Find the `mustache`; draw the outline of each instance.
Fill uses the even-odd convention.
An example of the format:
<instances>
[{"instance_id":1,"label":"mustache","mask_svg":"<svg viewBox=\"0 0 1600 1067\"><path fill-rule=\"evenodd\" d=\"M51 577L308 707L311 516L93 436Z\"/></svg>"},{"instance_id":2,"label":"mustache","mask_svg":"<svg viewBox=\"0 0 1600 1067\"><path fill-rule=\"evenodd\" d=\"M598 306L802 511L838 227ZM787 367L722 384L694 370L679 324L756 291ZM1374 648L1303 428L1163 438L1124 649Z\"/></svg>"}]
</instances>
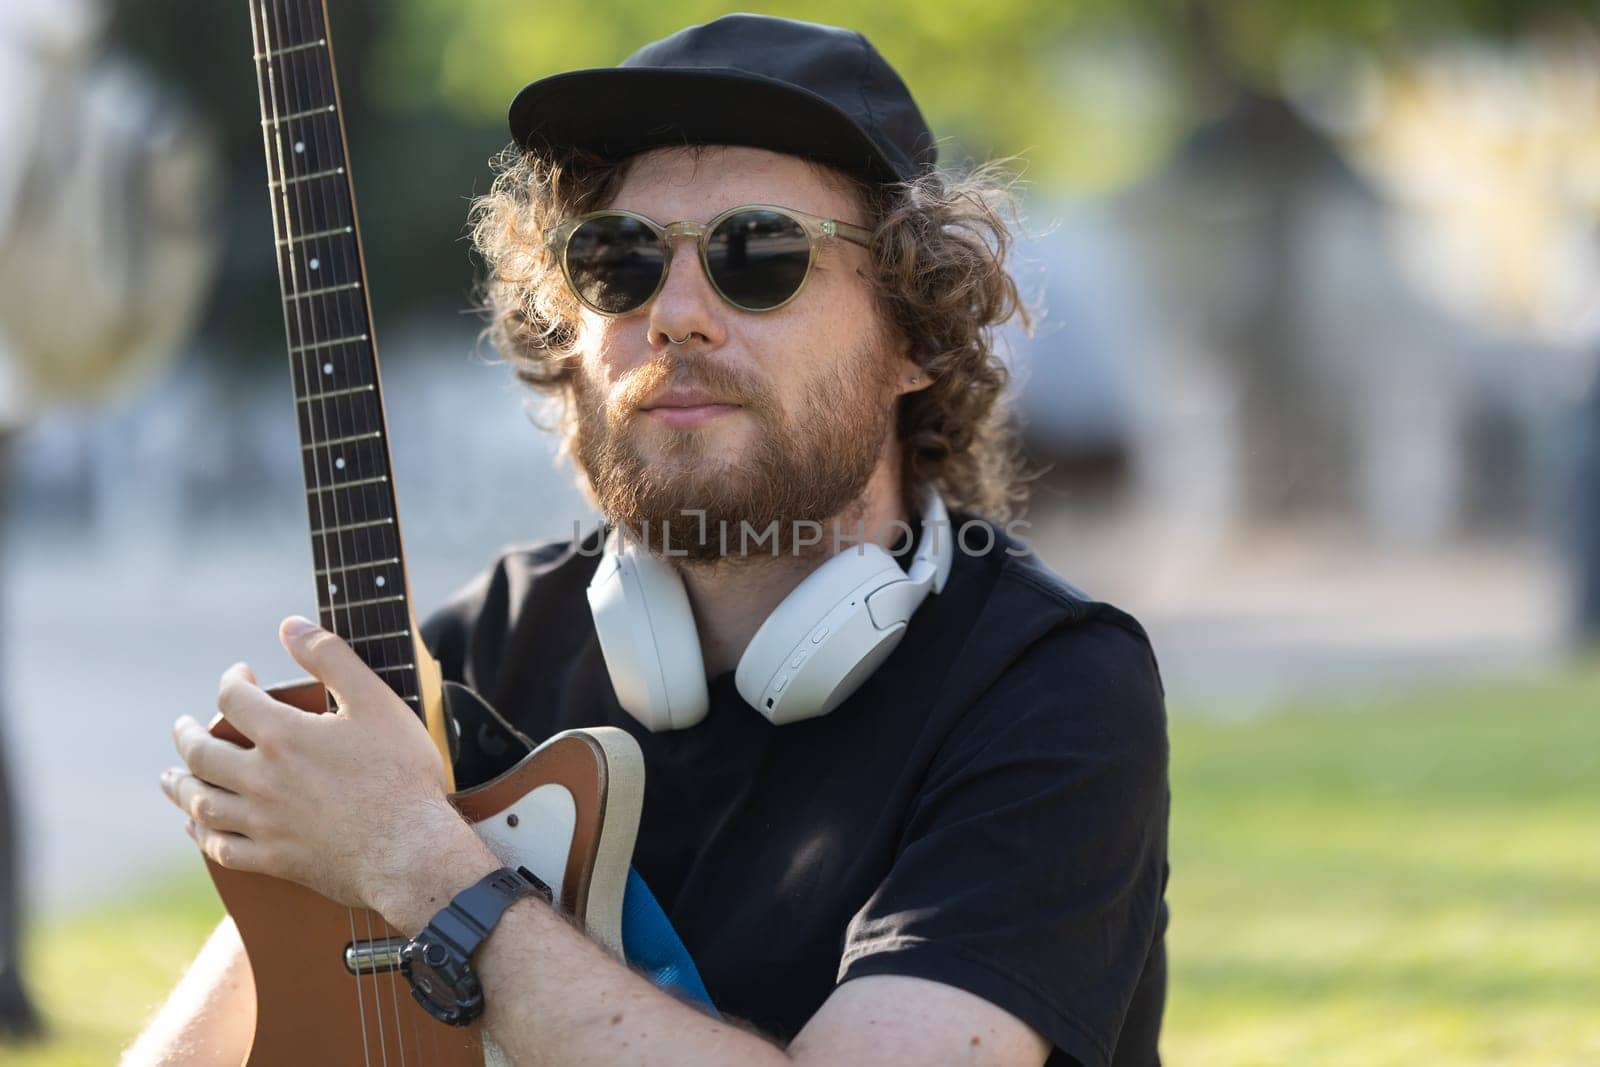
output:
<instances>
[{"instance_id":1,"label":"mustache","mask_svg":"<svg viewBox=\"0 0 1600 1067\"><path fill-rule=\"evenodd\" d=\"M613 402L609 405L612 417L621 422L637 416L639 407L660 390L673 387L701 389L726 402L740 405L759 413L768 412L771 403L768 392L761 380L753 372L681 351L669 351L661 354L627 374L614 392Z\"/></svg>"}]
</instances>

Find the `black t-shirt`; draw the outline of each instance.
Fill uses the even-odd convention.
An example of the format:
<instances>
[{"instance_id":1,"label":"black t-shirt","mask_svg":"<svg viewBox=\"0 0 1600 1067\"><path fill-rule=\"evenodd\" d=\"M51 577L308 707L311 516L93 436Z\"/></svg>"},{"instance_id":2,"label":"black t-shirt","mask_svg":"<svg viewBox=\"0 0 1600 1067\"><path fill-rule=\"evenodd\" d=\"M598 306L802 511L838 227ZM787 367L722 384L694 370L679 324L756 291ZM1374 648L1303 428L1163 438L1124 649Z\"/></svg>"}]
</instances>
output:
<instances>
[{"instance_id":1,"label":"black t-shirt","mask_svg":"<svg viewBox=\"0 0 1600 1067\"><path fill-rule=\"evenodd\" d=\"M913 975L968 990L1026 1021L1055 1045L1049 1064L1155 1064L1165 987L1168 785L1165 711L1156 663L1140 624L1114 607L1086 599L996 529L993 548L980 556L957 549L947 586L920 606L898 648L850 699L828 715L775 728L737 695L731 671L711 680L709 714L691 729L652 734L618 706L585 600L600 537L511 548L425 622L422 633L449 679L468 685L535 741L567 728L606 725L625 728L641 743L646 766L644 806L634 861L690 951L717 1008L786 1041L799 1030L839 982L869 974ZM464 736L458 767L484 755ZM986 538L974 529L964 544L982 550Z\"/></svg>"}]
</instances>

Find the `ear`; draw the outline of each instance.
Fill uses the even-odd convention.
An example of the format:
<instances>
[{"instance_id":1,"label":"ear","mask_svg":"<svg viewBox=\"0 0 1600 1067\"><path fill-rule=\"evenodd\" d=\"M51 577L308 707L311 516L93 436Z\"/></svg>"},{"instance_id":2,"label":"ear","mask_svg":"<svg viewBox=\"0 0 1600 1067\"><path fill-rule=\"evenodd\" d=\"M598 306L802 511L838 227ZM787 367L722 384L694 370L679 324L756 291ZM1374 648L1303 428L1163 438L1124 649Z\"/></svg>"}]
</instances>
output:
<instances>
[{"instance_id":1,"label":"ear","mask_svg":"<svg viewBox=\"0 0 1600 1067\"><path fill-rule=\"evenodd\" d=\"M908 338L901 343L899 351L892 361L895 377L895 395L900 396L926 389L932 382L932 376L912 358L910 342Z\"/></svg>"}]
</instances>

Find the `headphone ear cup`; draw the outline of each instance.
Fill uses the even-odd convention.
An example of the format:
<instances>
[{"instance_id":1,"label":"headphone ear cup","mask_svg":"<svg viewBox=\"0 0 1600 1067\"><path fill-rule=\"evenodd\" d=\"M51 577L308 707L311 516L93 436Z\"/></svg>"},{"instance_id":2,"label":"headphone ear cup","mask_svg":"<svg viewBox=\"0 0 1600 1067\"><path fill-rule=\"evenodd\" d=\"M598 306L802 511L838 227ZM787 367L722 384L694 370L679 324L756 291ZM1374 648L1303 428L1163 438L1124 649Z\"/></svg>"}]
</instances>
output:
<instances>
[{"instance_id":1,"label":"headphone ear cup","mask_svg":"<svg viewBox=\"0 0 1600 1067\"><path fill-rule=\"evenodd\" d=\"M741 657L734 680L742 697L776 725L826 714L844 701L896 646L906 626L903 618L878 626L868 599L887 586L910 583L894 558L874 543L837 554L805 578L760 627Z\"/></svg>"},{"instance_id":2,"label":"headphone ear cup","mask_svg":"<svg viewBox=\"0 0 1600 1067\"><path fill-rule=\"evenodd\" d=\"M673 569L630 543L615 553L609 544L586 591L602 653L619 704L652 732L686 728L700 722L708 712L709 696L693 613L680 577Z\"/></svg>"}]
</instances>

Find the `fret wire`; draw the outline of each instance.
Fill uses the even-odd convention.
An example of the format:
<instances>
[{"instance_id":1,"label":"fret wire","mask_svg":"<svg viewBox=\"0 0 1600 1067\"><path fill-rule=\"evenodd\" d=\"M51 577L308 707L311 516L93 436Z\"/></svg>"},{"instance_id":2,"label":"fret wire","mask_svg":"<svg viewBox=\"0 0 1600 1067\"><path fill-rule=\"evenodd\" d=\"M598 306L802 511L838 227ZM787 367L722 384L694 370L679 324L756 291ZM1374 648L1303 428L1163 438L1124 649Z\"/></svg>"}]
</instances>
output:
<instances>
[{"instance_id":1,"label":"fret wire","mask_svg":"<svg viewBox=\"0 0 1600 1067\"><path fill-rule=\"evenodd\" d=\"M279 181L269 181L269 186L280 188L319 179L341 175L345 174L345 169L342 165L334 168L310 174L293 177Z\"/></svg>"},{"instance_id":2,"label":"fret wire","mask_svg":"<svg viewBox=\"0 0 1600 1067\"><path fill-rule=\"evenodd\" d=\"M321 105L282 115L272 119L261 119L261 125L276 128L285 123L308 117L336 113L336 105Z\"/></svg>"},{"instance_id":3,"label":"fret wire","mask_svg":"<svg viewBox=\"0 0 1600 1067\"><path fill-rule=\"evenodd\" d=\"M361 283L358 281L328 286L303 292L289 294L288 299L303 299L338 292L357 289L361 288Z\"/></svg>"},{"instance_id":4,"label":"fret wire","mask_svg":"<svg viewBox=\"0 0 1600 1067\"><path fill-rule=\"evenodd\" d=\"M356 434L324 441L313 442L301 445L303 451L308 451L317 448L329 447L354 442L379 438L383 436L380 431L372 431L367 433Z\"/></svg>"},{"instance_id":5,"label":"fret wire","mask_svg":"<svg viewBox=\"0 0 1600 1067\"><path fill-rule=\"evenodd\" d=\"M383 483L387 483L390 479L385 475L329 484L318 488L307 490L307 495L318 493L324 493L336 490L353 488Z\"/></svg>"},{"instance_id":6,"label":"fret wire","mask_svg":"<svg viewBox=\"0 0 1600 1067\"><path fill-rule=\"evenodd\" d=\"M306 403L313 401L327 400L374 390L373 384L362 385L297 396L297 402Z\"/></svg>"},{"instance_id":7,"label":"fret wire","mask_svg":"<svg viewBox=\"0 0 1600 1067\"><path fill-rule=\"evenodd\" d=\"M357 342L368 341L370 338L368 333L361 334L322 341L296 346L291 346L291 352L300 353L346 344L352 344Z\"/></svg>"},{"instance_id":8,"label":"fret wire","mask_svg":"<svg viewBox=\"0 0 1600 1067\"><path fill-rule=\"evenodd\" d=\"M361 600L340 602L337 606L343 609L351 609L402 601L406 599L403 594L373 598L369 598Z\"/></svg>"},{"instance_id":9,"label":"fret wire","mask_svg":"<svg viewBox=\"0 0 1600 1067\"><path fill-rule=\"evenodd\" d=\"M398 557L392 557L384 560L366 563L356 564L334 568L319 568L314 571L315 575L319 577L325 577L335 572L342 572L374 568L398 564L400 561Z\"/></svg>"},{"instance_id":10,"label":"fret wire","mask_svg":"<svg viewBox=\"0 0 1600 1067\"><path fill-rule=\"evenodd\" d=\"M356 530L366 529L386 525L392 525L395 521L393 517L389 517L369 521L350 523L322 529L313 528L311 532L315 536L322 536L335 535Z\"/></svg>"},{"instance_id":11,"label":"fret wire","mask_svg":"<svg viewBox=\"0 0 1600 1067\"><path fill-rule=\"evenodd\" d=\"M349 643L367 643L409 637L412 632L408 629L348 639Z\"/></svg>"},{"instance_id":12,"label":"fret wire","mask_svg":"<svg viewBox=\"0 0 1600 1067\"><path fill-rule=\"evenodd\" d=\"M257 60L268 59L278 56L325 46L327 42L326 37L317 40L274 50L270 50L264 53L253 53L253 59Z\"/></svg>"},{"instance_id":13,"label":"fret wire","mask_svg":"<svg viewBox=\"0 0 1600 1067\"><path fill-rule=\"evenodd\" d=\"M284 240L280 240L275 243L285 246L320 238L341 235L354 234L354 226L345 226L336 228L322 230L304 234Z\"/></svg>"}]
</instances>

